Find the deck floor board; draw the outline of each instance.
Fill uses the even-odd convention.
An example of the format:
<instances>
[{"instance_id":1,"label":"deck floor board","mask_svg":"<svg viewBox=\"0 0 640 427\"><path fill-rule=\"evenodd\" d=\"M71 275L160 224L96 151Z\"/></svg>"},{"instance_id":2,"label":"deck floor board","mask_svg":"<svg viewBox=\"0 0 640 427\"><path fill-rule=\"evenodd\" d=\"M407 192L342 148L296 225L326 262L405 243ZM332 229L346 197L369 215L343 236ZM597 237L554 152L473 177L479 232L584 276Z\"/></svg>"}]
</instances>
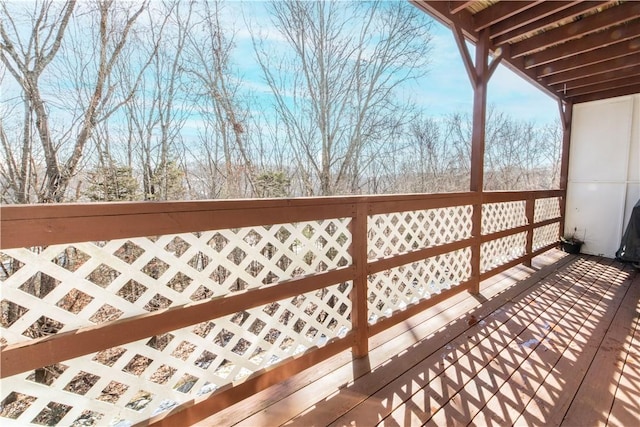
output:
<instances>
[{"instance_id":1,"label":"deck floor board","mask_svg":"<svg viewBox=\"0 0 640 427\"><path fill-rule=\"evenodd\" d=\"M368 358L353 360L349 352L343 353L202 421L196 425L372 426L457 425L497 426L512 425L600 425L623 426L640 424L640 275L628 266L606 258L586 256L569 256L554 250L534 259L534 269L518 266L483 283L479 297L463 293L371 338Z\"/></svg>"}]
</instances>

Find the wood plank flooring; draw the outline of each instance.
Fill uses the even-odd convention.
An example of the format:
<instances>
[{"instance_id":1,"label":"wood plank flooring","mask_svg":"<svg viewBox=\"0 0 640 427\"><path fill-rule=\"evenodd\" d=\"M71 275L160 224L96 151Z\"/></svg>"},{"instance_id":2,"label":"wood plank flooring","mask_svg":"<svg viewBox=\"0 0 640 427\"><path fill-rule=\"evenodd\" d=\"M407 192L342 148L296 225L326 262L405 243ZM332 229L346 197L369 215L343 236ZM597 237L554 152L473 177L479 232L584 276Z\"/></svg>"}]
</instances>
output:
<instances>
[{"instance_id":1,"label":"wood plank flooring","mask_svg":"<svg viewBox=\"0 0 640 427\"><path fill-rule=\"evenodd\" d=\"M583 256L570 256L554 250L535 258L532 269L518 266L484 282L479 296L460 294L372 338L368 358L354 360L347 351L202 421L196 425L289 426L437 426L450 425L503 426L507 425L566 426L640 426L640 276L631 267L606 258Z\"/></svg>"}]
</instances>

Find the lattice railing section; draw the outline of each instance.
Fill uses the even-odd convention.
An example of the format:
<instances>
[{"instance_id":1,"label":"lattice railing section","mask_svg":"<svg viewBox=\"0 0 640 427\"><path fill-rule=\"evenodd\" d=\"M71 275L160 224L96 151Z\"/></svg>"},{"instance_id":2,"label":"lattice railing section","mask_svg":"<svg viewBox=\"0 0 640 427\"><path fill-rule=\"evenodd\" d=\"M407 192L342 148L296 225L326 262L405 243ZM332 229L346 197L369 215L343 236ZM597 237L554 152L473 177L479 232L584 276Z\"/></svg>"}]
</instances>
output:
<instances>
[{"instance_id":1,"label":"lattice railing section","mask_svg":"<svg viewBox=\"0 0 640 427\"><path fill-rule=\"evenodd\" d=\"M369 295L368 299L369 323L375 323L379 318L390 317L393 311L407 307L442 291L453 287L469 279L471 271L470 261L471 253L469 248L444 254L417 262L401 266L369 276Z\"/></svg>"},{"instance_id":2,"label":"lattice railing section","mask_svg":"<svg viewBox=\"0 0 640 427\"><path fill-rule=\"evenodd\" d=\"M330 339L344 336L350 328L351 303L348 297L351 287L351 283L344 283L242 312L226 318L214 320L47 367L42 370L14 376L7 379L3 386L3 412L12 414L19 425L28 423L56 425L126 425L143 420L194 397L206 394L233 381L238 381L252 373L305 350L312 346L322 346ZM23 408L11 408L11 404L19 398Z\"/></svg>"},{"instance_id":3,"label":"lattice railing section","mask_svg":"<svg viewBox=\"0 0 640 427\"><path fill-rule=\"evenodd\" d=\"M417 211L402 212L370 216L368 220L369 227L368 240L368 259L377 259L414 250L462 240L471 237L471 222L473 207L468 205Z\"/></svg>"},{"instance_id":4,"label":"lattice railing section","mask_svg":"<svg viewBox=\"0 0 640 427\"><path fill-rule=\"evenodd\" d=\"M511 201L513 202L490 203L482 205L482 234L485 235L525 225L527 224L525 201Z\"/></svg>"},{"instance_id":5,"label":"lattice railing section","mask_svg":"<svg viewBox=\"0 0 640 427\"><path fill-rule=\"evenodd\" d=\"M14 249L4 251L3 261L9 268L10 277L4 279L2 305L15 305L12 317L3 324L3 338L10 343L114 320L222 295L350 264L348 220L337 220L255 227L164 236L50 246L46 248ZM39 310L26 311L25 307L43 307ZM34 326L45 323L47 331L39 331L45 326ZM41 320L44 312L48 321Z\"/></svg>"},{"instance_id":6,"label":"lattice railing section","mask_svg":"<svg viewBox=\"0 0 640 427\"><path fill-rule=\"evenodd\" d=\"M341 280L358 279L351 251L359 255L364 233L351 236L351 218L333 219L158 236L13 249L0 252L1 308L1 345L9 345L209 299L269 285L277 289L279 282L343 268ZM333 339L345 337L351 329L352 302L350 296L354 283L347 281L226 316L2 379L0 399L0 425L132 425L192 399L212 392L313 347L321 347ZM371 215L367 219L367 258L362 265L384 263L386 268L407 261L406 254L471 238L473 206L467 205ZM471 284L472 240L453 247L470 246L368 275L368 319L370 324L449 289L464 290L463 283ZM528 233L523 232L480 244L480 269L483 274L525 255ZM527 225L525 200L486 204L482 208L482 235L486 235ZM559 197L535 200L535 223L560 217ZM559 223L554 223L533 229L533 251L558 241ZM469 197L462 197L460 203L473 203ZM435 249L428 249L429 256L439 252Z\"/></svg>"},{"instance_id":7,"label":"lattice railing section","mask_svg":"<svg viewBox=\"0 0 640 427\"><path fill-rule=\"evenodd\" d=\"M526 232L523 232L487 242L481 244L481 254L480 269L482 273L507 263L524 255L526 251Z\"/></svg>"},{"instance_id":8,"label":"lattice railing section","mask_svg":"<svg viewBox=\"0 0 640 427\"><path fill-rule=\"evenodd\" d=\"M560 207L560 197L554 197L550 198L536 199L535 201L535 205L534 222L539 222L544 221L550 219L559 218L561 214Z\"/></svg>"},{"instance_id":9,"label":"lattice railing section","mask_svg":"<svg viewBox=\"0 0 640 427\"><path fill-rule=\"evenodd\" d=\"M539 227L534 229L533 234L533 245L532 250L535 251L544 247L558 242L560 229L560 223L554 223Z\"/></svg>"},{"instance_id":10,"label":"lattice railing section","mask_svg":"<svg viewBox=\"0 0 640 427\"><path fill-rule=\"evenodd\" d=\"M227 294L351 264L349 222L349 218L164 236L6 250L2 254L2 344L11 344ZM0 417L23 424L98 425L117 421L117 417L130 421L143 420L159 410L191 398L197 393L212 390L300 351L346 333L350 327L350 283L344 283L232 316L76 359L3 380Z\"/></svg>"}]
</instances>

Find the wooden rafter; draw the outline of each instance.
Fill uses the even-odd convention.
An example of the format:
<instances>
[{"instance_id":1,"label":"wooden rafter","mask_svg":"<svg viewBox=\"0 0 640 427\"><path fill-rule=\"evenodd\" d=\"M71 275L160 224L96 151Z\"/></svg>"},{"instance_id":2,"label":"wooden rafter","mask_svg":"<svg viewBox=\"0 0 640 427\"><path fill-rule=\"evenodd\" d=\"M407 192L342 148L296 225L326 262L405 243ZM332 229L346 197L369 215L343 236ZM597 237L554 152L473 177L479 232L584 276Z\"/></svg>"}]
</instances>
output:
<instances>
[{"instance_id":1,"label":"wooden rafter","mask_svg":"<svg viewBox=\"0 0 640 427\"><path fill-rule=\"evenodd\" d=\"M579 1L548 1L536 5L529 9L509 18L508 20L504 20L492 25L490 37L495 40L496 37L512 32L527 25L538 22L542 19L551 16L579 3Z\"/></svg>"},{"instance_id":2,"label":"wooden rafter","mask_svg":"<svg viewBox=\"0 0 640 427\"><path fill-rule=\"evenodd\" d=\"M640 37L623 43L619 43L607 49L592 51L576 57L572 57L559 60L540 67L537 72L539 77L546 77L563 72L591 66L597 64L610 61L640 52Z\"/></svg>"},{"instance_id":3,"label":"wooden rafter","mask_svg":"<svg viewBox=\"0 0 640 427\"><path fill-rule=\"evenodd\" d=\"M640 80L640 68L636 67L632 67L622 70L609 71L605 73L587 77L556 85L552 87L558 92L566 92L578 88L612 81L629 77L636 77ZM615 87L614 83L611 87Z\"/></svg>"},{"instance_id":4,"label":"wooden rafter","mask_svg":"<svg viewBox=\"0 0 640 427\"><path fill-rule=\"evenodd\" d=\"M540 52L527 56L525 63L526 68L530 68L567 58L572 57L596 50L606 48L615 44L620 43L640 37L640 19L628 22L625 25L614 27L598 33L586 36L577 40L570 41L544 50Z\"/></svg>"},{"instance_id":5,"label":"wooden rafter","mask_svg":"<svg viewBox=\"0 0 640 427\"><path fill-rule=\"evenodd\" d=\"M564 83L582 78L619 70L640 66L640 52L631 55L601 63L596 64L589 67L558 73L544 80L547 84L552 85Z\"/></svg>"},{"instance_id":6,"label":"wooden rafter","mask_svg":"<svg viewBox=\"0 0 640 427\"><path fill-rule=\"evenodd\" d=\"M494 1L477 3L422 0L411 0L415 5L447 25L453 27L458 47L464 46L464 38L476 44L480 41L480 32L487 32L489 40L486 46L488 52L500 52L501 63L543 90L560 99L574 102L606 98L633 90L632 78L639 75L634 69L640 67L640 1L550 1L538 2ZM461 48L465 67L475 89L477 83L469 55ZM496 62L488 66L489 75L495 70Z\"/></svg>"},{"instance_id":7,"label":"wooden rafter","mask_svg":"<svg viewBox=\"0 0 640 427\"><path fill-rule=\"evenodd\" d=\"M640 16L640 2L629 2L610 9L612 10L608 13L595 13L573 23L561 26L526 39L512 45L512 53L513 57L523 56L561 43L580 38L586 35L591 34L628 21Z\"/></svg>"},{"instance_id":8,"label":"wooden rafter","mask_svg":"<svg viewBox=\"0 0 640 427\"><path fill-rule=\"evenodd\" d=\"M501 35L496 34L492 40L494 44L499 45L506 43L510 43L528 34L534 34L544 29L555 25L564 20L573 19L577 17L590 12L610 2L601 0L600 2L582 2L565 9L560 9L556 12L537 19L527 24L505 34ZM554 2L545 2L548 3L556 3Z\"/></svg>"},{"instance_id":9,"label":"wooden rafter","mask_svg":"<svg viewBox=\"0 0 640 427\"><path fill-rule=\"evenodd\" d=\"M609 90L627 87L632 86L637 86L640 80L639 76L633 76L624 78L592 85L584 86L567 91L566 94L573 97L581 95L591 94Z\"/></svg>"},{"instance_id":10,"label":"wooden rafter","mask_svg":"<svg viewBox=\"0 0 640 427\"><path fill-rule=\"evenodd\" d=\"M451 13L455 13L460 12L460 11L465 9L475 1L450 1L449 4L450 11Z\"/></svg>"},{"instance_id":11,"label":"wooden rafter","mask_svg":"<svg viewBox=\"0 0 640 427\"><path fill-rule=\"evenodd\" d=\"M594 93L577 96L574 98L574 102L579 103L594 101L599 100L605 98L610 98L629 95L640 93L640 83L632 86L627 86L608 89L609 90Z\"/></svg>"},{"instance_id":12,"label":"wooden rafter","mask_svg":"<svg viewBox=\"0 0 640 427\"><path fill-rule=\"evenodd\" d=\"M477 31L487 28L497 23L505 21L516 15L533 7L540 3L540 1L519 1L515 2L500 2L493 6L483 10L474 15L474 29Z\"/></svg>"}]
</instances>

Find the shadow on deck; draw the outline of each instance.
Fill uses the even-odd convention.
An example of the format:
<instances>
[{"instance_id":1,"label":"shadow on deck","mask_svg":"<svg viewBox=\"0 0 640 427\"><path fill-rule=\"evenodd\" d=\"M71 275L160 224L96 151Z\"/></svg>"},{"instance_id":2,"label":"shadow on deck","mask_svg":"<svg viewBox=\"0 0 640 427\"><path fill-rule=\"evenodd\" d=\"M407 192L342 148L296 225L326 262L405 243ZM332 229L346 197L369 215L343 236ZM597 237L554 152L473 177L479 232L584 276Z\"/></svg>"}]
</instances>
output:
<instances>
[{"instance_id":1,"label":"shadow on deck","mask_svg":"<svg viewBox=\"0 0 640 427\"><path fill-rule=\"evenodd\" d=\"M358 426L469 425L637 425L640 415L640 330L639 323L640 277L631 267L606 258L583 256L567 256L557 251L551 251L534 259L533 268L516 267L484 283L480 295L474 297L466 293L430 309L371 339L371 352L366 359L351 360L350 352L345 352L219 413L197 425L354 425Z\"/></svg>"}]
</instances>

